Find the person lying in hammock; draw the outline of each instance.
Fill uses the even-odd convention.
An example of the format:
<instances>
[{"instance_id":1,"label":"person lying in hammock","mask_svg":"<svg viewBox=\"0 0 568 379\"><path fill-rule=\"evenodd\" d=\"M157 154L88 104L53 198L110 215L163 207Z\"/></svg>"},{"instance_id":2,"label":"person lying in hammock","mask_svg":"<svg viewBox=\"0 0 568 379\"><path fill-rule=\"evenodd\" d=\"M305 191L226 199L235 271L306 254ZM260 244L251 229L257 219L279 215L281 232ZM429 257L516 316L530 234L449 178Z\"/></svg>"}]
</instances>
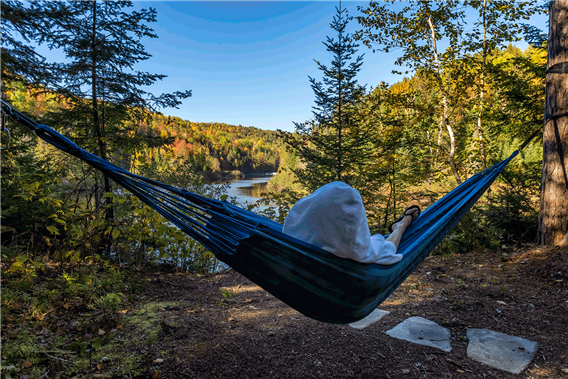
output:
<instances>
[{"instance_id":1,"label":"person lying in hammock","mask_svg":"<svg viewBox=\"0 0 568 379\"><path fill-rule=\"evenodd\" d=\"M301 199L293 206L284 223L283 233L323 249L335 255L364 263L374 263L384 265L390 265L398 262L402 259L402 255L396 252L402 236L406 229L420 215L420 208L415 205L408 208L394 223L389 226L390 235L385 239L382 235L378 234L371 236L361 196L357 190L342 182L333 182L319 188L311 194Z\"/></svg>"}]
</instances>

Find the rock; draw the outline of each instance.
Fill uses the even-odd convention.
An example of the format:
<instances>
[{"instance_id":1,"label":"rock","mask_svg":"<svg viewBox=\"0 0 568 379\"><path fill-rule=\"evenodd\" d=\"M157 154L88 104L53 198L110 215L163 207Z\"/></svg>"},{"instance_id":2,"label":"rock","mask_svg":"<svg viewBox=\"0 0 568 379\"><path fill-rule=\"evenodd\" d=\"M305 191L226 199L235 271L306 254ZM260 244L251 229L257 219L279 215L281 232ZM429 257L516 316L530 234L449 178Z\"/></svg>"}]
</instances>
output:
<instances>
[{"instance_id":1,"label":"rock","mask_svg":"<svg viewBox=\"0 0 568 379\"><path fill-rule=\"evenodd\" d=\"M386 332L389 336L418 344L436 348L449 353L452 349L450 343L451 334L449 330L436 324L436 323L421 317L411 317L396 326L392 329Z\"/></svg>"},{"instance_id":2,"label":"rock","mask_svg":"<svg viewBox=\"0 0 568 379\"><path fill-rule=\"evenodd\" d=\"M379 321L382 317L383 317L390 313L379 309L375 309L366 317L356 322L348 324L350 327L358 329L362 329L366 327L375 322Z\"/></svg>"},{"instance_id":3,"label":"rock","mask_svg":"<svg viewBox=\"0 0 568 379\"><path fill-rule=\"evenodd\" d=\"M539 346L537 342L522 338L516 337L486 329L467 329L467 335L469 342L467 353L468 357L489 366L516 374L520 373L527 367L534 357Z\"/></svg>"}]
</instances>

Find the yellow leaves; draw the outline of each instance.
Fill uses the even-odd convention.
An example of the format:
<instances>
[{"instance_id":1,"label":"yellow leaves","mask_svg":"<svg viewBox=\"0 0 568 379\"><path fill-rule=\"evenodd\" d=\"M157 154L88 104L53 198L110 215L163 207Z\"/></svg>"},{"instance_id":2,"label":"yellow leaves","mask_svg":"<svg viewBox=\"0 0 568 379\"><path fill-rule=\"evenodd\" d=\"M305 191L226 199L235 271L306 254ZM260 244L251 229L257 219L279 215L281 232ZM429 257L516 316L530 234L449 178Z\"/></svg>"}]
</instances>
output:
<instances>
[{"instance_id":1,"label":"yellow leaves","mask_svg":"<svg viewBox=\"0 0 568 379\"><path fill-rule=\"evenodd\" d=\"M117 228L113 228L112 232L111 234L113 239L119 238L118 237L120 234L120 230Z\"/></svg>"},{"instance_id":2,"label":"yellow leaves","mask_svg":"<svg viewBox=\"0 0 568 379\"><path fill-rule=\"evenodd\" d=\"M58 230L55 226L47 226L47 230L52 234L56 235L60 235L59 231Z\"/></svg>"},{"instance_id":3,"label":"yellow leaves","mask_svg":"<svg viewBox=\"0 0 568 379\"><path fill-rule=\"evenodd\" d=\"M160 223L162 220L162 216L157 212L153 211L152 216L152 220L156 223Z\"/></svg>"},{"instance_id":4,"label":"yellow leaves","mask_svg":"<svg viewBox=\"0 0 568 379\"><path fill-rule=\"evenodd\" d=\"M25 269L24 265L20 262L14 262L10 267L10 272L13 272L24 271Z\"/></svg>"}]
</instances>

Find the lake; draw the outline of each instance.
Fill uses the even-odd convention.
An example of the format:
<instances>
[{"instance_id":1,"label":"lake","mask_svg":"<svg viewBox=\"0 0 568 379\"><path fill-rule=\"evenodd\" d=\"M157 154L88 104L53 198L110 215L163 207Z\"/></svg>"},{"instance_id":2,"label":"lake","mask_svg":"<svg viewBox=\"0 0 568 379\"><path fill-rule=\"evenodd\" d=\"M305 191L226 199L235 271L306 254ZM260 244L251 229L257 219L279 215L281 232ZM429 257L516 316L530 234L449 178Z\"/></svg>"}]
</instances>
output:
<instances>
[{"instance_id":1,"label":"lake","mask_svg":"<svg viewBox=\"0 0 568 379\"><path fill-rule=\"evenodd\" d=\"M246 207L247 204L253 204L261 197L261 193L265 192L268 181L272 178L272 175L258 175L260 176L249 177L242 179L236 179L224 180L217 183L220 184L229 183L230 187L227 193L230 197L236 197L237 201L242 207ZM267 206L261 206L261 209L265 209Z\"/></svg>"}]
</instances>

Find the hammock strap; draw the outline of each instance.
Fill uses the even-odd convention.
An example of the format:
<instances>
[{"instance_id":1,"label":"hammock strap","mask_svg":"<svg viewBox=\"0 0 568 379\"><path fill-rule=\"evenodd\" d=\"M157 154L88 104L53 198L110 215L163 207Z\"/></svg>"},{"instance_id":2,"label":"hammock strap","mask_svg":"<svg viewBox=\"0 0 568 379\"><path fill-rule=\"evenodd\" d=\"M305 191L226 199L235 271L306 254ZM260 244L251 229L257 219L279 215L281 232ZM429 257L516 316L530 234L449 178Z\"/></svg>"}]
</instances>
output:
<instances>
[{"instance_id":1,"label":"hammock strap","mask_svg":"<svg viewBox=\"0 0 568 379\"><path fill-rule=\"evenodd\" d=\"M8 128L8 124L7 115L5 112L1 112L0 119L1 117L1 133L5 133L5 139L3 142L2 146L0 146L0 150L5 150L9 148L10 144L10 131Z\"/></svg>"},{"instance_id":2,"label":"hammock strap","mask_svg":"<svg viewBox=\"0 0 568 379\"><path fill-rule=\"evenodd\" d=\"M540 127L531 134L531 136L527 138L527 140L520 146L518 150L521 151L531 142L533 138L537 136L542 129L543 129L544 125L543 125Z\"/></svg>"},{"instance_id":3,"label":"hammock strap","mask_svg":"<svg viewBox=\"0 0 568 379\"><path fill-rule=\"evenodd\" d=\"M557 119L568 116L568 112L565 113L554 115L545 114L545 122L552 119L553 124L556 142L558 152L566 186L568 190L568 176L565 162L564 157L564 153L561 139L557 122Z\"/></svg>"}]
</instances>

